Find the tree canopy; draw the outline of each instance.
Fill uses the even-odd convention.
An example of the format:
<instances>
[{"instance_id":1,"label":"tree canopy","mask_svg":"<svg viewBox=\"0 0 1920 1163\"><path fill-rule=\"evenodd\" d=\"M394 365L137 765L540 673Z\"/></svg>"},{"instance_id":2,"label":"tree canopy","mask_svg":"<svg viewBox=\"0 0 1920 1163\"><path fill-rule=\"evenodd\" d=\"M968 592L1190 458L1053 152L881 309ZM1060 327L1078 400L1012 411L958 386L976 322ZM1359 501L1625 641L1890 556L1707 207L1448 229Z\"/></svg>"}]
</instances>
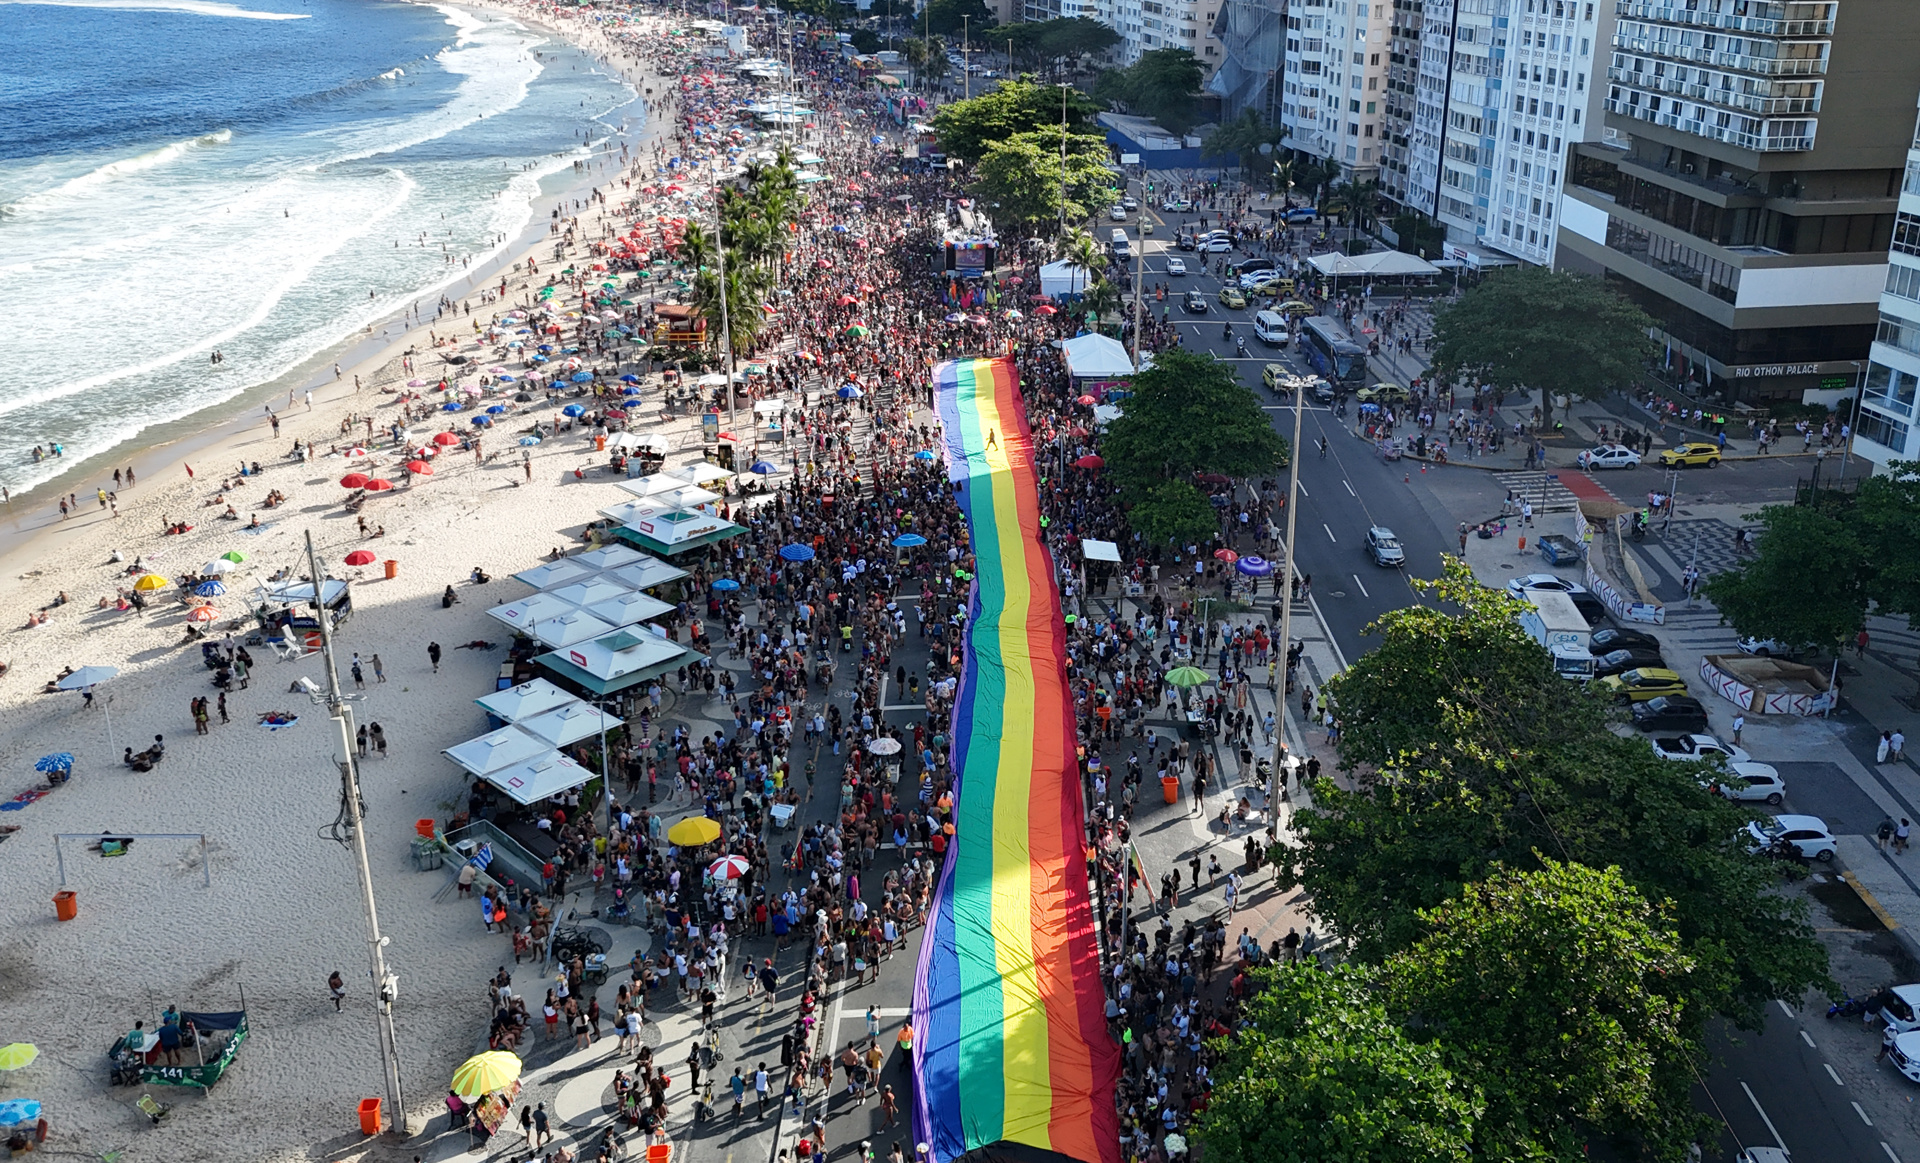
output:
<instances>
[{"instance_id":1,"label":"tree canopy","mask_svg":"<svg viewBox=\"0 0 1920 1163\"><path fill-rule=\"evenodd\" d=\"M931 122L944 152L971 164L983 159L991 145L1034 130L1053 129L1056 154L1064 100L1067 126L1071 134L1089 131L1100 106L1075 90L1035 83L1028 76L1002 82L994 91L969 99L944 105L935 112Z\"/></svg>"},{"instance_id":2,"label":"tree canopy","mask_svg":"<svg viewBox=\"0 0 1920 1163\"><path fill-rule=\"evenodd\" d=\"M1258 993L1246 1004L1244 1029L1235 1039L1216 1042L1221 1057L1213 1072L1216 1082L1197 1129L1211 1163L1371 1163L1394 1159L1432 1163L1468 1163L1480 1099L1473 1087L1447 1069L1442 1048L1417 1042L1391 1018L1359 969L1341 966L1328 973L1314 965L1296 964L1252 971Z\"/></svg>"},{"instance_id":3,"label":"tree canopy","mask_svg":"<svg viewBox=\"0 0 1920 1163\"><path fill-rule=\"evenodd\" d=\"M1287 459L1287 441L1276 432L1254 396L1241 384L1231 364L1176 347L1155 353L1152 366L1135 377L1121 417L1110 424L1099 446L1109 475L1120 487L1128 505L1144 500L1166 481L1190 482L1194 473L1215 473L1236 477L1260 476L1275 471Z\"/></svg>"},{"instance_id":4,"label":"tree canopy","mask_svg":"<svg viewBox=\"0 0 1920 1163\"><path fill-rule=\"evenodd\" d=\"M1120 42L1121 36L1107 25L1087 17L1062 17L1044 21L1015 23L997 26L983 35L982 39L1012 53L1015 60L1029 67L1042 68L1057 60L1104 52Z\"/></svg>"},{"instance_id":5,"label":"tree canopy","mask_svg":"<svg viewBox=\"0 0 1920 1163\"><path fill-rule=\"evenodd\" d=\"M1219 125L1202 139L1201 156L1210 159L1235 158L1242 169L1249 177L1273 174L1276 158L1271 148L1265 155L1260 152L1260 146L1275 146L1285 135L1285 128L1265 121L1255 110L1248 109L1238 118Z\"/></svg>"},{"instance_id":6,"label":"tree canopy","mask_svg":"<svg viewBox=\"0 0 1920 1163\"><path fill-rule=\"evenodd\" d=\"M1453 379L1472 377L1499 388L1542 391L1542 417L1552 417L1552 397L1597 398L1622 389L1638 377L1656 348L1648 333L1653 321L1641 310L1593 278L1531 266L1495 272L1435 316L1432 367L1436 374Z\"/></svg>"},{"instance_id":7,"label":"tree canopy","mask_svg":"<svg viewBox=\"0 0 1920 1163\"><path fill-rule=\"evenodd\" d=\"M922 15L923 32L954 37L961 36L964 32L973 37L979 36L993 25L993 15L983 0L928 0Z\"/></svg>"},{"instance_id":8,"label":"tree canopy","mask_svg":"<svg viewBox=\"0 0 1920 1163\"><path fill-rule=\"evenodd\" d=\"M1145 51L1134 64L1102 73L1095 83L1094 95L1101 100L1123 102L1136 113L1149 117L1171 132L1183 135L1197 123L1199 115L1199 89L1204 73L1203 66L1190 50L1183 48L1164 48Z\"/></svg>"},{"instance_id":9,"label":"tree canopy","mask_svg":"<svg viewBox=\"0 0 1920 1163\"><path fill-rule=\"evenodd\" d=\"M1614 866L1649 900L1666 903L1694 967L1689 983L1694 1015L1715 1013L1752 1025L1766 1002L1825 982L1825 959L1798 903L1774 893L1778 869L1747 852L1742 837L1750 811L1701 789L1696 768L1658 758L1642 738L1618 736L1607 728L1608 710L1594 695L1554 674L1549 656L1513 621L1520 602L1474 582L1466 566L1452 560L1439 582L1417 583L1450 607L1417 606L1387 614L1371 628L1381 643L1327 685L1341 721L1340 762L1355 777L1352 791L1322 779L1312 808L1294 816L1299 846L1282 853L1288 875L1312 892L1315 911L1365 959L1382 959L1413 944L1423 929L1420 910L1436 908L1499 866L1521 870L1541 867L1541 855L1598 868Z\"/></svg>"},{"instance_id":10,"label":"tree canopy","mask_svg":"<svg viewBox=\"0 0 1920 1163\"><path fill-rule=\"evenodd\" d=\"M1077 133L1066 134L1063 172L1061 130L1057 128L1024 132L991 142L975 166L971 192L991 207L995 222L1050 227L1086 220L1120 200L1105 164L1107 152L1103 138Z\"/></svg>"}]
</instances>

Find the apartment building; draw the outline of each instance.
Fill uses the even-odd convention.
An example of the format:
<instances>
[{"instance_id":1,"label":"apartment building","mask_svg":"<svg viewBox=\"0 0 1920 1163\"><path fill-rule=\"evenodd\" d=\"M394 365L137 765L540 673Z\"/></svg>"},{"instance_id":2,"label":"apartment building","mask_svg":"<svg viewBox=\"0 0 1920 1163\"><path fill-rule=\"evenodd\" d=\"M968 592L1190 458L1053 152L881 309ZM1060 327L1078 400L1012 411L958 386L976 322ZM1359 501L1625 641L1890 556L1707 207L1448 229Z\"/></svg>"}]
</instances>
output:
<instances>
[{"instance_id":1,"label":"apartment building","mask_svg":"<svg viewBox=\"0 0 1920 1163\"><path fill-rule=\"evenodd\" d=\"M1854 451L1881 466L1893 460L1920 460L1920 416L1916 416L1916 401L1920 394L1920 124L1916 124L1907 152L1885 282L1878 301L1875 332L1856 414Z\"/></svg>"},{"instance_id":2,"label":"apartment building","mask_svg":"<svg viewBox=\"0 0 1920 1163\"><path fill-rule=\"evenodd\" d=\"M1882 333L1891 381L1893 352L1908 335L1880 313L1892 249L1920 248L1920 217L1898 218L1920 84L1920 5L1908 0L1618 0L1604 97L1605 123L1619 133L1615 147L1592 142L1575 145L1556 227L1555 267L1598 273L1655 318L1670 375L1731 403L1835 398L1845 394ZM1875 411L1878 437L1894 440L1900 392L1891 385Z\"/></svg>"},{"instance_id":3,"label":"apartment building","mask_svg":"<svg viewBox=\"0 0 1920 1163\"><path fill-rule=\"evenodd\" d=\"M1221 63L1208 81L1207 91L1221 100L1221 121L1232 121L1250 111L1266 122L1279 124L1287 38L1286 20L1289 2L1297 4L1299 0L1222 0L1213 27L1213 37L1221 46Z\"/></svg>"},{"instance_id":4,"label":"apartment building","mask_svg":"<svg viewBox=\"0 0 1920 1163\"><path fill-rule=\"evenodd\" d=\"M1383 127L1387 100L1389 0L1300 0L1288 8L1288 51L1286 81L1282 97L1282 123L1288 132L1283 142L1288 148L1338 162L1345 177L1362 180L1378 176L1384 151Z\"/></svg>"}]
</instances>

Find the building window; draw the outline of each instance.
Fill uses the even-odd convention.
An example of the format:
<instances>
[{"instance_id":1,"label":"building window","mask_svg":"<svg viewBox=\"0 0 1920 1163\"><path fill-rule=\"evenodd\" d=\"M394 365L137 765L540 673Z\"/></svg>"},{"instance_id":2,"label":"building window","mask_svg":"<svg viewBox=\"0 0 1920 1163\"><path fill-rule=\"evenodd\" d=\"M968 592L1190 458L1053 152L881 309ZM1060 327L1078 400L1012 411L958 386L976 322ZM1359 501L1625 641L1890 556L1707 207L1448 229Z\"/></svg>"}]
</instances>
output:
<instances>
[{"instance_id":1,"label":"building window","mask_svg":"<svg viewBox=\"0 0 1920 1163\"><path fill-rule=\"evenodd\" d=\"M1896 214L1892 249L1905 254L1920 256L1920 217L1904 212Z\"/></svg>"},{"instance_id":2,"label":"building window","mask_svg":"<svg viewBox=\"0 0 1920 1163\"><path fill-rule=\"evenodd\" d=\"M1881 312L1875 340L1911 353L1920 355L1920 324Z\"/></svg>"},{"instance_id":3,"label":"building window","mask_svg":"<svg viewBox=\"0 0 1920 1163\"><path fill-rule=\"evenodd\" d=\"M1905 422L1883 415L1870 408L1861 408L1858 419L1858 436L1888 448L1903 456L1908 455L1909 425Z\"/></svg>"},{"instance_id":4,"label":"building window","mask_svg":"<svg viewBox=\"0 0 1920 1163\"><path fill-rule=\"evenodd\" d=\"M1890 262L1886 288L1887 292L1896 296L1920 302L1920 269Z\"/></svg>"}]
</instances>

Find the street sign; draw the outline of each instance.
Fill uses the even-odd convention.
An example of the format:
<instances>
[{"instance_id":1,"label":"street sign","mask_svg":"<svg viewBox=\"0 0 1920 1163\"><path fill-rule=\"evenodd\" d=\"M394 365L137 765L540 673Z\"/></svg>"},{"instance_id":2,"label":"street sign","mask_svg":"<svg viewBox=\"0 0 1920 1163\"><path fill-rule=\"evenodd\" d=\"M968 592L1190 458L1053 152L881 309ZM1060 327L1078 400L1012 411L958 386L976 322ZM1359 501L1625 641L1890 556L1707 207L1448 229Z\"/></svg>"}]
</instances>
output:
<instances>
[{"instance_id":1,"label":"street sign","mask_svg":"<svg viewBox=\"0 0 1920 1163\"><path fill-rule=\"evenodd\" d=\"M1137 153L1122 153L1120 157L1121 163L1125 165L1138 165L1141 161L1141 156Z\"/></svg>"}]
</instances>

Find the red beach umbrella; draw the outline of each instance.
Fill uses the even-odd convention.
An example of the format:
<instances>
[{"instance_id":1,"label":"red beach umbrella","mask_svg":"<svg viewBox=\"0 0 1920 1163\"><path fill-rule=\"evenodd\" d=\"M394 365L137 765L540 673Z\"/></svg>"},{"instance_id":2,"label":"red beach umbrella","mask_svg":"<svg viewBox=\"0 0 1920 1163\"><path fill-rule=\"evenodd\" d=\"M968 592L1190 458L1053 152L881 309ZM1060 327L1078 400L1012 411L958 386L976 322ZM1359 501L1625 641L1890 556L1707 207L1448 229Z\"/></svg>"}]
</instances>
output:
<instances>
[{"instance_id":1,"label":"red beach umbrella","mask_svg":"<svg viewBox=\"0 0 1920 1163\"><path fill-rule=\"evenodd\" d=\"M376 478L368 481L365 486L366 490L370 492L385 491L393 489L395 486L388 480Z\"/></svg>"},{"instance_id":2,"label":"red beach umbrella","mask_svg":"<svg viewBox=\"0 0 1920 1163\"><path fill-rule=\"evenodd\" d=\"M349 473L338 480L341 486L348 489L359 489L365 487L371 478L361 473Z\"/></svg>"},{"instance_id":3,"label":"red beach umbrella","mask_svg":"<svg viewBox=\"0 0 1920 1163\"><path fill-rule=\"evenodd\" d=\"M351 552L343 559L347 565L362 566L371 564L378 558L371 550L360 549Z\"/></svg>"},{"instance_id":4,"label":"red beach umbrella","mask_svg":"<svg viewBox=\"0 0 1920 1163\"><path fill-rule=\"evenodd\" d=\"M407 463L406 467L408 471L417 475L432 475L433 469L431 464L423 460L412 460Z\"/></svg>"}]
</instances>

